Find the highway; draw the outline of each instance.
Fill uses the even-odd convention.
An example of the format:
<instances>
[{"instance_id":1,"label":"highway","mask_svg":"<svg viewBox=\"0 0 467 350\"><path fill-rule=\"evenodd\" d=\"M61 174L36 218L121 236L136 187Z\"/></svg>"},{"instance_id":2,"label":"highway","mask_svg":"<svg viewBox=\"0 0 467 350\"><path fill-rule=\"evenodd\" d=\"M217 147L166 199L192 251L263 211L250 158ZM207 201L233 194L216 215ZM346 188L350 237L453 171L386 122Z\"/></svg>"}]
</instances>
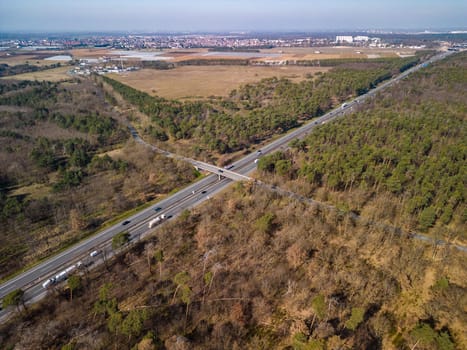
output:
<instances>
[{"instance_id":1,"label":"highway","mask_svg":"<svg viewBox=\"0 0 467 350\"><path fill-rule=\"evenodd\" d=\"M96 250L103 250L107 256L112 256L111 241L113 236L122 231L129 231L132 240L138 239L151 231L148 227L148 221L164 213L169 220L178 215L184 210L198 205L213 195L221 191L233 181L251 180L248 176L256 167L255 160L261 156L287 147L291 140L303 137L321 124L342 116L364 100L374 95L379 91L398 82L402 79L426 65L444 58L454 52L444 52L433 57L428 61L418 65L383 83L367 93L347 102L341 106L320 117L315 119L275 140L252 153L235 162L227 169L169 153L146 143L130 125L129 128L136 141L146 145L170 157L180 158L189 162L200 169L214 173L185 188L165 199L110 227L64 251L40 263L34 267L7 281L0 286L0 299L15 289L22 288L25 292L25 300L32 302L43 296L46 292L42 287L43 282L66 268L80 261L97 264L101 255L94 258L89 257L90 252ZM0 321L5 315L7 310L1 310L0 315Z\"/></svg>"}]
</instances>

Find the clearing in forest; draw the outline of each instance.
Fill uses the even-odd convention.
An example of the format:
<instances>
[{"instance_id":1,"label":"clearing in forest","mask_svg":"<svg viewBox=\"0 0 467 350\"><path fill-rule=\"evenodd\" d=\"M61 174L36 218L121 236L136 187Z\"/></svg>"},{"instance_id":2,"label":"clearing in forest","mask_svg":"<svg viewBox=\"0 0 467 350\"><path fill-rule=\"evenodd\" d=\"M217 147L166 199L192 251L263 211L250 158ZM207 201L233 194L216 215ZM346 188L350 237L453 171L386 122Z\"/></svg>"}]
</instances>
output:
<instances>
[{"instance_id":1,"label":"clearing in forest","mask_svg":"<svg viewBox=\"0 0 467 350\"><path fill-rule=\"evenodd\" d=\"M166 98L185 99L205 98L211 96L226 96L233 90L244 84L257 82L264 78L275 77L279 78L284 77L290 79L295 82L301 81L318 72L325 72L330 68L317 67L275 66L270 67L254 66L230 66L184 66L169 70L160 70L146 69L121 75L115 74L109 75L110 77L139 90Z\"/></svg>"}]
</instances>

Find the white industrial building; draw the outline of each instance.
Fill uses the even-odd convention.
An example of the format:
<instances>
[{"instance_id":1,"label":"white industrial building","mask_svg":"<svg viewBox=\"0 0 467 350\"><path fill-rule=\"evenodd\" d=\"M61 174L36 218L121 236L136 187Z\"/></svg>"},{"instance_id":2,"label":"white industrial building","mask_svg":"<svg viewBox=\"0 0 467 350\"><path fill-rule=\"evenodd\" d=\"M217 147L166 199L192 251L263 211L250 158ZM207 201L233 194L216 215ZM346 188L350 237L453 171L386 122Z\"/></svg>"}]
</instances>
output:
<instances>
[{"instance_id":1,"label":"white industrial building","mask_svg":"<svg viewBox=\"0 0 467 350\"><path fill-rule=\"evenodd\" d=\"M351 36L336 36L336 43L353 43L353 37Z\"/></svg>"},{"instance_id":2,"label":"white industrial building","mask_svg":"<svg viewBox=\"0 0 467 350\"><path fill-rule=\"evenodd\" d=\"M353 40L359 42L365 42L369 41L369 37L367 36L355 36Z\"/></svg>"}]
</instances>

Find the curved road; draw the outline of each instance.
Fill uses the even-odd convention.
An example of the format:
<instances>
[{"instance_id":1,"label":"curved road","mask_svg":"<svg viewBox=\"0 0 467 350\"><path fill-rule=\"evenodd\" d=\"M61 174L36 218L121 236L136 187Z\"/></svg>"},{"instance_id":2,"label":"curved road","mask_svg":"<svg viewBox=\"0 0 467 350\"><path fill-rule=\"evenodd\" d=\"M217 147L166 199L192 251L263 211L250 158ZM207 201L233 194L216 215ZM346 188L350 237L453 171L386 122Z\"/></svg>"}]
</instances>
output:
<instances>
[{"instance_id":1,"label":"curved road","mask_svg":"<svg viewBox=\"0 0 467 350\"><path fill-rule=\"evenodd\" d=\"M111 255L110 243L113 236L122 231L129 231L132 239L138 239L149 231L148 222L159 215L164 214L169 218L178 215L184 210L195 206L208 199L212 195L222 190L234 180L248 180L247 175L256 168L255 159L264 154L270 153L285 147L294 139L303 137L318 125L343 115L362 101L372 96L381 90L396 83L407 76L428 64L443 59L454 52L444 52L433 57L429 60L406 71L394 78L380 85L366 94L349 101L340 107L322 116L311 121L264 146L261 150L250 154L235 162L230 169L225 169L191 159L177 156L150 146L157 151L171 157L183 158L199 168L216 173L209 176L185 188L156 204L139 212L107 229L44 261L32 268L9 280L0 286L0 299L12 291L19 288L25 290L25 299L32 302L36 300L45 294L42 284L45 280L81 260L86 264L96 264L100 261L100 257L90 258L89 253L95 250L102 250L107 255ZM131 126L129 126L132 135L138 142L146 144ZM6 315L7 310L2 310L0 314L0 320Z\"/></svg>"}]
</instances>

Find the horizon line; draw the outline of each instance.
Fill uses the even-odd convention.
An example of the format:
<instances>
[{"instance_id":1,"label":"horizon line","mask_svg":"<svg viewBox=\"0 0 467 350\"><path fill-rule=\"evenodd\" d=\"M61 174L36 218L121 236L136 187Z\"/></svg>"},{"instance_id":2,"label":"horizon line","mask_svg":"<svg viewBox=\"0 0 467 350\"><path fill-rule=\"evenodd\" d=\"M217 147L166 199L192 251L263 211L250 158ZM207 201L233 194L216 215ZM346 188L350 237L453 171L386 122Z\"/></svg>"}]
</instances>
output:
<instances>
[{"instance_id":1,"label":"horizon line","mask_svg":"<svg viewBox=\"0 0 467 350\"><path fill-rule=\"evenodd\" d=\"M330 29L297 29L283 30L271 29L243 30L239 29L231 30L169 30L164 31L150 30L122 30L118 29L112 30L26 30L0 30L0 34L16 34L20 35L35 34L124 34L128 35L149 34L161 34L165 35L170 34L237 34L241 35L254 34L293 34L340 33L344 32L353 33L363 33L379 32L383 34L467 34L467 27L448 27L428 28L424 27L422 28L372 28L348 29L344 28Z\"/></svg>"}]
</instances>

